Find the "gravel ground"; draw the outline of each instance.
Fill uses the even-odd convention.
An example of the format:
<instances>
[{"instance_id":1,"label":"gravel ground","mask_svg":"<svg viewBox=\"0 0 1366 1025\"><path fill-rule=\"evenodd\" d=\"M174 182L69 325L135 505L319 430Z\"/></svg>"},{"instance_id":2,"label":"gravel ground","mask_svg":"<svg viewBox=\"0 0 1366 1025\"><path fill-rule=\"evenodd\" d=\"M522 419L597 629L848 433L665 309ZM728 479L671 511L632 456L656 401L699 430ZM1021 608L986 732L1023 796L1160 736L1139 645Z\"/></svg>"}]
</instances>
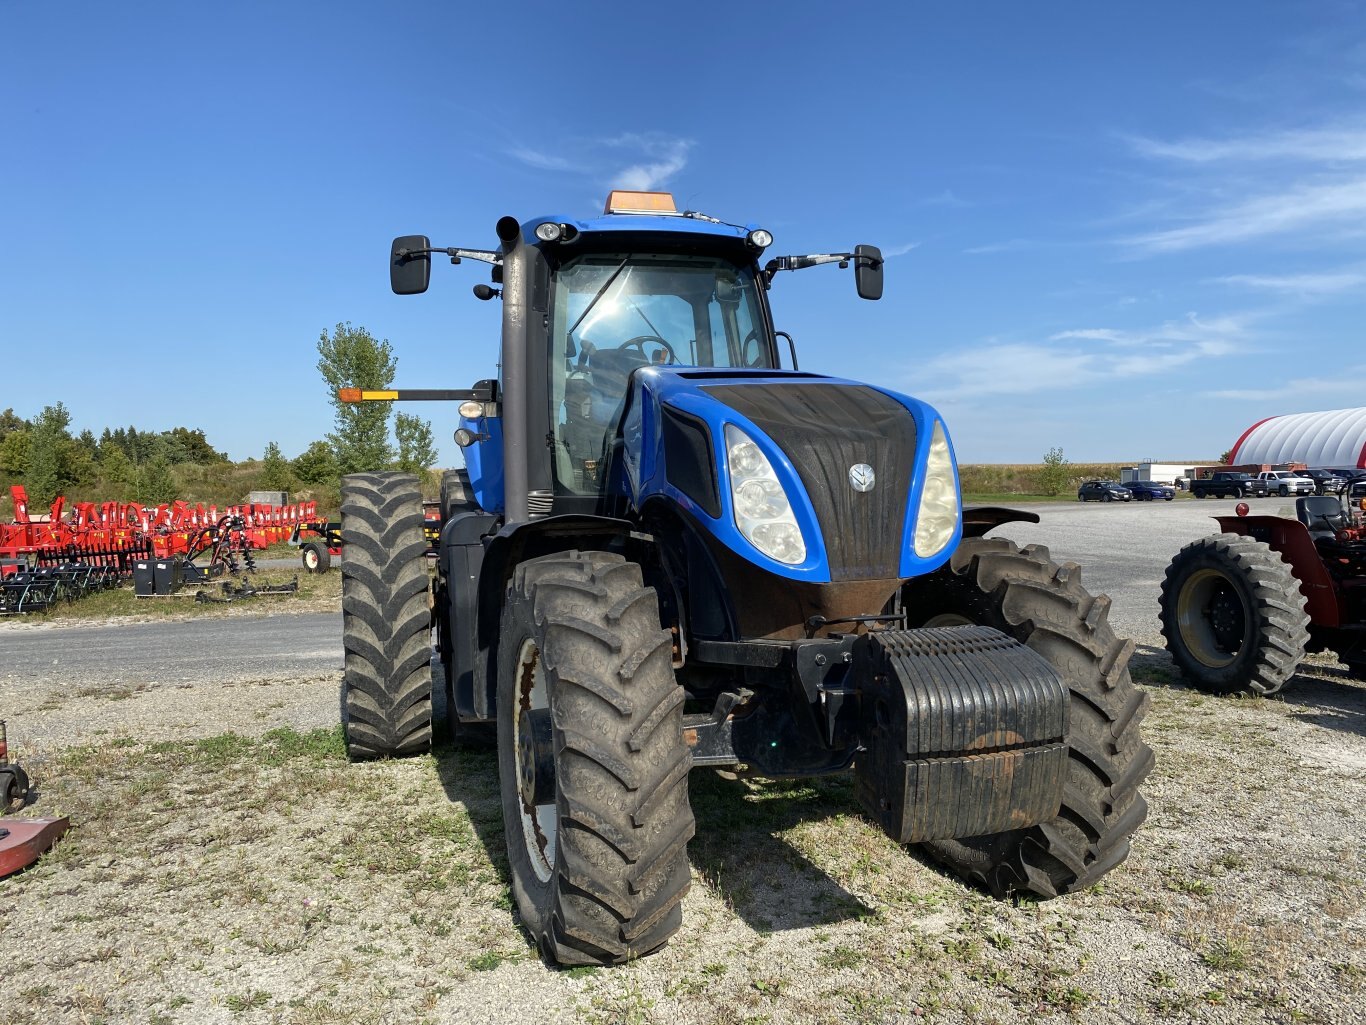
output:
<instances>
[{"instance_id":1,"label":"gravel ground","mask_svg":"<svg viewBox=\"0 0 1366 1025\"><path fill-rule=\"evenodd\" d=\"M0 913L11 980L0 1000L4 1022L505 1022L512 1017L569 1022L1082 1021L1359 1022L1366 989L1366 689L1325 656L1306 664L1282 700L1211 699L1177 681L1156 630L1156 587L1168 558L1232 503L1183 502L1136 506L1037 506L1044 523L1007 525L1000 533L1082 563L1087 584L1114 597L1112 623L1139 643L1132 671L1154 696L1146 731L1159 762L1145 789L1153 811L1127 863L1091 891L1045 904L993 902L888 841L859 815L847 779L774 783L694 773L691 792L699 823L683 931L662 953L616 970L549 971L535 958L510 910L492 754L477 750L351 767L340 756L335 635L319 624L311 663L212 668L223 636L194 635L195 671L179 676L156 656L142 667L102 628L0 632L6 665L0 704L41 791L31 813L71 813L73 833L31 871L0 882ZM284 617L232 619L226 640L291 647ZM73 686L61 668L75 663L82 679Z\"/></svg>"}]
</instances>

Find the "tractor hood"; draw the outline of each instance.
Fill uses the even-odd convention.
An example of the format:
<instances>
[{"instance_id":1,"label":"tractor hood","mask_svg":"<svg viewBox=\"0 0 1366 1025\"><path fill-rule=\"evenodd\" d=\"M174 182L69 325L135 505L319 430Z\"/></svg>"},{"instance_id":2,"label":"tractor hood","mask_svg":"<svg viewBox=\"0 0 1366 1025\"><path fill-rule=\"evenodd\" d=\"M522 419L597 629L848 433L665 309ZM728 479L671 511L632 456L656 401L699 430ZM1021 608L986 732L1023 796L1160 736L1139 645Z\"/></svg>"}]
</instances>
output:
<instances>
[{"instance_id":1,"label":"tractor hood","mask_svg":"<svg viewBox=\"0 0 1366 1025\"><path fill-rule=\"evenodd\" d=\"M624 486L637 509L645 510L653 498L667 499L734 553L777 575L814 583L905 578L929 572L945 562L961 536L961 506L951 444L936 410L921 401L880 388L816 374L773 370L714 370L655 366L637 370L622 422ZM930 543L917 536L917 520L937 509L939 529ZM746 515L756 503L763 512L758 521ZM932 442L938 438L937 459L931 459Z\"/></svg>"}]
</instances>

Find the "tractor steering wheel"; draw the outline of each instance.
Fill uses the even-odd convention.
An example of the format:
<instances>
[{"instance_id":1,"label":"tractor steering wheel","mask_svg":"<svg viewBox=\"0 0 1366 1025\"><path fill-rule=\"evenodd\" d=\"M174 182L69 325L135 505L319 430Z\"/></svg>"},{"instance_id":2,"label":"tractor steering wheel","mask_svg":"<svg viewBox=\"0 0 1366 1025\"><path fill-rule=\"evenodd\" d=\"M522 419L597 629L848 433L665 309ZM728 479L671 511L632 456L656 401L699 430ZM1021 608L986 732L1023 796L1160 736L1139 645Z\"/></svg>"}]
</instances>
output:
<instances>
[{"instance_id":1,"label":"tractor steering wheel","mask_svg":"<svg viewBox=\"0 0 1366 1025\"><path fill-rule=\"evenodd\" d=\"M640 350L642 357L647 359L644 346L648 343L656 343L663 347L668 356L667 363L675 365L679 362L675 350L665 339L653 334L646 334L633 337L617 346L618 351L634 347Z\"/></svg>"},{"instance_id":2,"label":"tractor steering wheel","mask_svg":"<svg viewBox=\"0 0 1366 1025\"><path fill-rule=\"evenodd\" d=\"M759 327L750 330L742 342L740 348L742 365L747 368L764 368L764 352ZM755 343L753 356L750 355L751 342Z\"/></svg>"}]
</instances>

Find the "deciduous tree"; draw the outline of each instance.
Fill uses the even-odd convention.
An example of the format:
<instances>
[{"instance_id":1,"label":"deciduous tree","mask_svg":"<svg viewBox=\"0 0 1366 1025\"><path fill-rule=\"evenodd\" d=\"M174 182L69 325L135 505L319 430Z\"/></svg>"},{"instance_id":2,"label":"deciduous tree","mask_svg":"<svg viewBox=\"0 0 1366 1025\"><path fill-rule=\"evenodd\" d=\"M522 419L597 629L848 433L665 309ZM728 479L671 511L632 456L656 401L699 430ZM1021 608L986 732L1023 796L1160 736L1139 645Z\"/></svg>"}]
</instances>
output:
<instances>
[{"instance_id":1,"label":"deciduous tree","mask_svg":"<svg viewBox=\"0 0 1366 1025\"><path fill-rule=\"evenodd\" d=\"M404 471L421 475L436 463L437 457L431 423L416 416L398 413L395 419L395 434L398 444L399 454L396 467Z\"/></svg>"},{"instance_id":2,"label":"deciduous tree","mask_svg":"<svg viewBox=\"0 0 1366 1025\"><path fill-rule=\"evenodd\" d=\"M69 470L64 461L64 443L69 444L72 440L67 430L71 416L62 403L45 407L35 419L30 434L26 485L31 503L36 507L42 507L51 503L70 481Z\"/></svg>"},{"instance_id":3,"label":"deciduous tree","mask_svg":"<svg viewBox=\"0 0 1366 1025\"><path fill-rule=\"evenodd\" d=\"M1050 449L1043 459L1043 467L1039 474L1040 485L1046 495L1056 495L1068 488L1071 478L1069 467L1070 463L1066 460L1060 447L1055 447Z\"/></svg>"},{"instance_id":4,"label":"deciduous tree","mask_svg":"<svg viewBox=\"0 0 1366 1025\"><path fill-rule=\"evenodd\" d=\"M393 461L394 454L387 435L391 402L342 403L336 392L343 387L380 390L391 387L398 366L387 340L376 340L364 327L354 327L348 322L338 324L332 333L322 332L317 347L320 357L317 367L329 389L329 400L335 408L335 430L328 435L341 474L383 469Z\"/></svg>"},{"instance_id":5,"label":"deciduous tree","mask_svg":"<svg viewBox=\"0 0 1366 1025\"><path fill-rule=\"evenodd\" d=\"M325 441L315 441L292 462L293 474L303 483L314 485L334 484L339 476L335 454Z\"/></svg>"},{"instance_id":6,"label":"deciduous tree","mask_svg":"<svg viewBox=\"0 0 1366 1025\"><path fill-rule=\"evenodd\" d=\"M260 489L286 491L292 489L293 481L289 462L283 457L279 445L272 440L266 447L261 471L256 480Z\"/></svg>"}]
</instances>

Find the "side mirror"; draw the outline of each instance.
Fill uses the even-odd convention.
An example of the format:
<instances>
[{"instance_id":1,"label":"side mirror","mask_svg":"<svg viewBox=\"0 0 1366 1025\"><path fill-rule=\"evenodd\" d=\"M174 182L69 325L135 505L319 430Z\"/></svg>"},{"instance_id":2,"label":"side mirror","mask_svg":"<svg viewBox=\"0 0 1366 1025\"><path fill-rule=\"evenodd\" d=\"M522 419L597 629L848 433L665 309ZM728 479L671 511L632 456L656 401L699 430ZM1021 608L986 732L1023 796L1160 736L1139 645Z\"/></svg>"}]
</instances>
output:
<instances>
[{"instance_id":1,"label":"side mirror","mask_svg":"<svg viewBox=\"0 0 1366 1025\"><path fill-rule=\"evenodd\" d=\"M430 242L428 236L400 236L394 239L391 248L390 272L391 288L394 293L400 295L421 294L427 290L430 278Z\"/></svg>"},{"instance_id":2,"label":"side mirror","mask_svg":"<svg viewBox=\"0 0 1366 1025\"><path fill-rule=\"evenodd\" d=\"M854 259L855 278L857 291L860 298L867 300L879 300L883 293L883 258L879 247L858 244L855 248Z\"/></svg>"}]
</instances>

